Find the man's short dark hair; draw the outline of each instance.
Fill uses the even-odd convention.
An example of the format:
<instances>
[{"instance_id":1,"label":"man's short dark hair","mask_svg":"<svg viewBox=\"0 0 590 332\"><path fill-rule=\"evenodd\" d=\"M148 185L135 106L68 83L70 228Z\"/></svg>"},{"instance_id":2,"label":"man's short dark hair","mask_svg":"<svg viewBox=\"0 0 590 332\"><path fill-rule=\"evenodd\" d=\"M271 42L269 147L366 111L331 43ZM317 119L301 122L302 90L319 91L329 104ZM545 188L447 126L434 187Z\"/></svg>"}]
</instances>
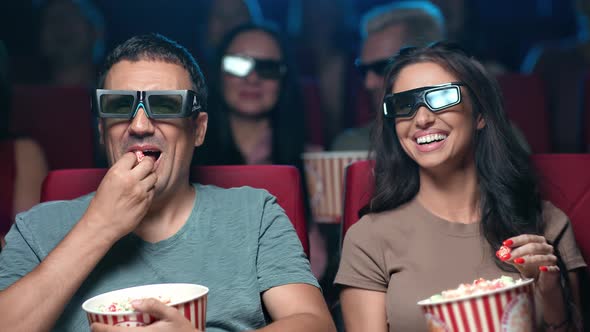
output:
<instances>
[{"instance_id":1,"label":"man's short dark hair","mask_svg":"<svg viewBox=\"0 0 590 332\"><path fill-rule=\"evenodd\" d=\"M132 37L116 47L107 57L101 70L98 82L98 88L103 88L105 79L108 72L114 64L125 60L135 62L143 60L154 61L162 61L168 63L180 65L189 72L193 87L192 88L196 93L198 99L202 110L206 110L207 102L207 87L201 70L195 59L186 48L174 41L160 34L154 33Z\"/></svg>"}]
</instances>

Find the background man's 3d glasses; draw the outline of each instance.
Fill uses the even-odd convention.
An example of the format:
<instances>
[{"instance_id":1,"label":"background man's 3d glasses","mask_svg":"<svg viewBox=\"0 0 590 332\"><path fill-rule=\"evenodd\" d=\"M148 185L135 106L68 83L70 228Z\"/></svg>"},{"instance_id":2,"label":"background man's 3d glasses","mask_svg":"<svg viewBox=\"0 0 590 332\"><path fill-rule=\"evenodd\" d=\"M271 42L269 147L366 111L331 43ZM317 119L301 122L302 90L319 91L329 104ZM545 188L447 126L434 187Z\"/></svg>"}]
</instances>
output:
<instances>
[{"instance_id":1,"label":"background man's 3d glasses","mask_svg":"<svg viewBox=\"0 0 590 332\"><path fill-rule=\"evenodd\" d=\"M94 105L100 117L107 118L120 118L133 119L140 108L143 108L149 118L157 119L164 118L178 118L187 117L199 111L201 107L198 102L195 92L190 90L158 90L144 91L122 90L113 90L97 89L94 101Z\"/></svg>"},{"instance_id":2,"label":"background man's 3d glasses","mask_svg":"<svg viewBox=\"0 0 590 332\"><path fill-rule=\"evenodd\" d=\"M355 60L355 65L363 77L365 77L369 71L370 71L379 76L385 76L387 67L389 63L389 59L383 59L368 63L363 63L360 58Z\"/></svg>"},{"instance_id":3,"label":"background man's 3d glasses","mask_svg":"<svg viewBox=\"0 0 590 332\"><path fill-rule=\"evenodd\" d=\"M386 95L383 100L383 108L384 116L390 118L410 118L414 116L420 106L425 106L431 111L436 113L452 106L459 104L461 101L461 91L460 86L465 85L459 82L447 83L434 86L428 86L392 94Z\"/></svg>"},{"instance_id":4,"label":"background man's 3d glasses","mask_svg":"<svg viewBox=\"0 0 590 332\"><path fill-rule=\"evenodd\" d=\"M258 59L246 56L227 54L222 59L222 68L224 72L239 77L246 77L254 70L260 78L267 79L280 79L287 71L286 65L282 62L277 60L263 59Z\"/></svg>"}]
</instances>

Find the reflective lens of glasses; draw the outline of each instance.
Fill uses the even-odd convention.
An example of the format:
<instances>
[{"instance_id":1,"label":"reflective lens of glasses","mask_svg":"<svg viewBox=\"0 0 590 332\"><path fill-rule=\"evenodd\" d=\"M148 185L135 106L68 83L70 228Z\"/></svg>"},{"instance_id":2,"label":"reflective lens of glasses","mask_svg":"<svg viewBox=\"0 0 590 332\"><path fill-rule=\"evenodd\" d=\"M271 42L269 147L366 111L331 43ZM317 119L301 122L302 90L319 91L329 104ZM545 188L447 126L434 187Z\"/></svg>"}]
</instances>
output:
<instances>
[{"instance_id":1,"label":"reflective lens of glasses","mask_svg":"<svg viewBox=\"0 0 590 332\"><path fill-rule=\"evenodd\" d=\"M273 60L256 60L255 70L260 77L267 79L279 79L284 73L285 66L279 61Z\"/></svg>"},{"instance_id":2,"label":"reflective lens of glasses","mask_svg":"<svg viewBox=\"0 0 590 332\"><path fill-rule=\"evenodd\" d=\"M406 116L412 113L415 104L415 100L414 95L409 94L407 95L403 95L397 96L394 100L393 104L394 108L394 113L398 115L399 116Z\"/></svg>"},{"instance_id":3,"label":"reflective lens of glasses","mask_svg":"<svg viewBox=\"0 0 590 332\"><path fill-rule=\"evenodd\" d=\"M254 64L254 59L245 57L230 55L225 55L222 60L222 69L227 73L240 77L245 77L251 72L254 67L255 63Z\"/></svg>"},{"instance_id":4,"label":"reflective lens of glasses","mask_svg":"<svg viewBox=\"0 0 590 332\"><path fill-rule=\"evenodd\" d=\"M129 114L133 112L133 108L135 99L135 96L131 95L124 95L106 94L100 96L100 102L101 108L103 113L112 114Z\"/></svg>"},{"instance_id":5,"label":"reflective lens of glasses","mask_svg":"<svg viewBox=\"0 0 590 332\"><path fill-rule=\"evenodd\" d=\"M239 77L246 77L254 70L262 79L278 79L282 77L286 70L285 66L281 61L265 59L257 59L249 57L236 55L225 55L222 60L222 68L224 72Z\"/></svg>"},{"instance_id":6,"label":"reflective lens of glasses","mask_svg":"<svg viewBox=\"0 0 590 332\"><path fill-rule=\"evenodd\" d=\"M459 92L458 88L454 87L450 87L448 88L426 92L425 97L426 102L430 107L430 108L434 110L444 108L457 103L459 100Z\"/></svg>"},{"instance_id":7,"label":"reflective lens of glasses","mask_svg":"<svg viewBox=\"0 0 590 332\"><path fill-rule=\"evenodd\" d=\"M182 96L180 95L170 94L172 95L152 95L148 97L148 102L150 109L153 114L162 115L166 115L177 114L181 113L182 103Z\"/></svg>"}]
</instances>

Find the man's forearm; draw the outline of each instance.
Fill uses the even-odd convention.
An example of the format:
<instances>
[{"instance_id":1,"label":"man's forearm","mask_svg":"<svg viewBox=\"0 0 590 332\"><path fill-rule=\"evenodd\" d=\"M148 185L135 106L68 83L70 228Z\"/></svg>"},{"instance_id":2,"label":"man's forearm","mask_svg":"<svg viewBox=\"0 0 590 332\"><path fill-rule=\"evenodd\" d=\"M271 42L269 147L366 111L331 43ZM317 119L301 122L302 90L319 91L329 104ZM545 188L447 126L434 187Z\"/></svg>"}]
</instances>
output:
<instances>
[{"instance_id":1,"label":"man's forearm","mask_svg":"<svg viewBox=\"0 0 590 332\"><path fill-rule=\"evenodd\" d=\"M276 321L269 325L256 331L265 332L272 332L276 331L291 332L301 331L312 332L335 332L336 330L333 321L330 317L323 317L319 315L311 313L301 313L285 317Z\"/></svg>"},{"instance_id":2,"label":"man's forearm","mask_svg":"<svg viewBox=\"0 0 590 332\"><path fill-rule=\"evenodd\" d=\"M0 326L11 331L47 331L51 329L66 305L88 275L112 245L113 241L96 236L100 233L81 220L46 258L43 262L30 273L0 293Z\"/></svg>"}]
</instances>

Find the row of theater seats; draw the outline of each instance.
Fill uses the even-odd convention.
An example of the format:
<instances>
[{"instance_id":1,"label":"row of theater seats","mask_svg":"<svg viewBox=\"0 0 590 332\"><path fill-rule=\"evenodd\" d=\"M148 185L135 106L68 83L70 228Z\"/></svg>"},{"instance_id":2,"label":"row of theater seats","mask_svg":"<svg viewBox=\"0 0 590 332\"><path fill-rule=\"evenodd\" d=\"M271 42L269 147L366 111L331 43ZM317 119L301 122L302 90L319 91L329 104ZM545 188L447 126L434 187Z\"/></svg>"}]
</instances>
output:
<instances>
[{"instance_id":1,"label":"row of theater seats","mask_svg":"<svg viewBox=\"0 0 590 332\"><path fill-rule=\"evenodd\" d=\"M93 167L95 162L96 121L91 113L89 89L79 87L63 87L18 85L14 87L11 128L16 133L30 136L40 142L47 155L50 169ZM541 80L535 76L515 74L509 74L498 77L506 100L506 109L509 117L525 136L533 153L550 153L550 140L549 119L546 96ZM302 80L305 99L305 114L308 125L310 143L326 146L323 135L324 129L321 112L321 104L317 83L311 79ZM362 88L358 93L353 122L361 125L371 118L368 99ZM590 93L586 93L586 122L586 128L590 128ZM590 92L590 83L585 86ZM587 138L590 147L590 132Z\"/></svg>"},{"instance_id":2,"label":"row of theater seats","mask_svg":"<svg viewBox=\"0 0 590 332\"><path fill-rule=\"evenodd\" d=\"M552 202L570 217L577 242L586 261L590 261L590 172L590 154L535 154L531 157L541 182L542 197ZM247 166L209 166L193 167L191 174L191 180L205 184L212 184L223 187L249 186L266 189L277 197L277 201L285 210L295 228L308 255L309 251L303 196L301 189L301 178L299 173L293 166L273 165L251 165ZM344 186L344 201L341 235L343 239L348 229L359 220L359 210L368 204L373 191L372 161L358 161L348 166L345 173ZM41 200L45 201L74 198L96 190L107 169L71 169L51 171L43 184Z\"/></svg>"}]
</instances>

